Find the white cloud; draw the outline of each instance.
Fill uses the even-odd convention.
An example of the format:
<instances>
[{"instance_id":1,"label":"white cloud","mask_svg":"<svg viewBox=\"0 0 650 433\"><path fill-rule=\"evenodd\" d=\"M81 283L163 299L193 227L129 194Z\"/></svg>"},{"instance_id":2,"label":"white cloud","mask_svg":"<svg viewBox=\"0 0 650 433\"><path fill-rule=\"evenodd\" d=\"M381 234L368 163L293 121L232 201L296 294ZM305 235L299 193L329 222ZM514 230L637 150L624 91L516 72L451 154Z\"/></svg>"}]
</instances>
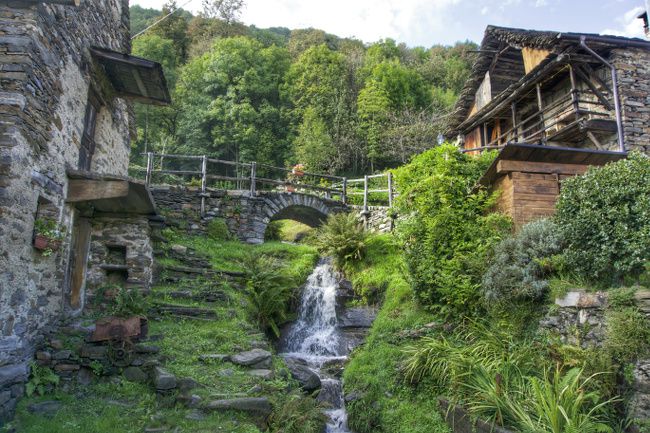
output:
<instances>
[{"instance_id":1,"label":"white cloud","mask_svg":"<svg viewBox=\"0 0 650 433\"><path fill-rule=\"evenodd\" d=\"M643 12L644 8L639 6L630 10L620 17L616 18L617 28L609 28L602 31L601 34L605 34L619 36L644 38L643 20L637 18L639 14Z\"/></svg>"},{"instance_id":2,"label":"white cloud","mask_svg":"<svg viewBox=\"0 0 650 433\"><path fill-rule=\"evenodd\" d=\"M547 4L549 4L547 0L536 0L535 3L535 7L539 8L540 7L544 7L549 5Z\"/></svg>"}]
</instances>

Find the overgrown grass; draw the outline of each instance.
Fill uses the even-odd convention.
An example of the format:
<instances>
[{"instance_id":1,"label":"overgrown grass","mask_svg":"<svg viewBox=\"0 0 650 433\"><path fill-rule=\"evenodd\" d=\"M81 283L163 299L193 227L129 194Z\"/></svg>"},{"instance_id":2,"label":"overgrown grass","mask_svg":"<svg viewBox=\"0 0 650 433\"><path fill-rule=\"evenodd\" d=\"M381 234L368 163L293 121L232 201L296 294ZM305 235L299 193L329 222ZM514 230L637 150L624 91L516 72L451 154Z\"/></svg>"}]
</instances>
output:
<instances>
[{"instance_id":1,"label":"overgrown grass","mask_svg":"<svg viewBox=\"0 0 650 433\"><path fill-rule=\"evenodd\" d=\"M427 389L414 388L401 380L397 374L404 357L402 351L410 342L400 337L400 331L419 328L434 320L434 316L420 307L415 301L412 290L404 277L404 265L392 235L371 236L367 243L367 252L364 259L359 263L346 267L346 273L359 293L375 293L379 287L383 292L383 303L365 344L354 352L344 374L345 394L356 394L359 398L348 403L349 425L357 433L445 433L449 432L438 411L436 398Z\"/></svg>"},{"instance_id":2,"label":"overgrown grass","mask_svg":"<svg viewBox=\"0 0 650 433\"><path fill-rule=\"evenodd\" d=\"M287 390L296 386L288 378L282 360L273 360L277 379L265 380L251 376L245 369L232 364L218 361L201 362L198 358L204 354L231 354L265 344L266 338L249 310L249 304L245 291L226 281L211 281L206 278L156 286L152 290L151 302L165 302L209 308L216 313L216 321L186 320L171 316L149 321L149 335L162 337L151 344L159 345L165 369L181 378L192 378L200 384L192 393L198 395L205 402L215 399L242 396L273 396L275 407L282 408L292 403L307 408L311 402L295 401L295 396L289 397ZM59 385L55 393L40 397L25 398L20 402L15 420L7 428L23 433L141 433L145 428L166 427L169 431L190 432L205 432L260 433L264 431L247 415L235 412L215 413L206 412L203 420L187 419L192 410L174 403L174 395L158 397L151 385L130 383L124 379L96 378L91 386ZM292 287L299 287L311 272L318 256L314 248L273 242L257 246L243 244L235 241L216 241L206 237L194 237L167 230L165 235L171 243L188 246L207 256L215 269L235 271L244 271L241 259L252 254L263 254L281 262L284 277L289 279ZM171 299L169 291L190 290L195 294L215 290L225 295L226 300L211 304L195 300ZM52 418L27 411L27 405L43 400L59 400L63 406ZM163 257L163 264L180 264Z\"/></svg>"}]
</instances>

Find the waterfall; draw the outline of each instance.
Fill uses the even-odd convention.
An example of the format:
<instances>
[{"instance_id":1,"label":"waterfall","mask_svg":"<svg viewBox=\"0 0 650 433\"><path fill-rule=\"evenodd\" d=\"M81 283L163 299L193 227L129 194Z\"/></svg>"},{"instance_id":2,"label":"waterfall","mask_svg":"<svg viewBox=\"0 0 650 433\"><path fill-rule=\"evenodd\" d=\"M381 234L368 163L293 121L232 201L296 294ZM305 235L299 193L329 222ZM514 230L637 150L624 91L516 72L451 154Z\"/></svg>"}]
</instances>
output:
<instances>
[{"instance_id":1,"label":"waterfall","mask_svg":"<svg viewBox=\"0 0 650 433\"><path fill-rule=\"evenodd\" d=\"M343 362L347 359L341 339L341 333L338 326L336 307L337 302L338 276L328 260L323 260L318 265L308 279L303 292L298 319L290 328L283 341L283 356L299 358L307 362L308 367L321 377L321 389L318 400L326 402L332 408L325 411L329 418L326 433L351 433L347 428L347 415L345 409L341 381L335 377L330 377L322 371L324 365L339 362Z\"/></svg>"}]
</instances>

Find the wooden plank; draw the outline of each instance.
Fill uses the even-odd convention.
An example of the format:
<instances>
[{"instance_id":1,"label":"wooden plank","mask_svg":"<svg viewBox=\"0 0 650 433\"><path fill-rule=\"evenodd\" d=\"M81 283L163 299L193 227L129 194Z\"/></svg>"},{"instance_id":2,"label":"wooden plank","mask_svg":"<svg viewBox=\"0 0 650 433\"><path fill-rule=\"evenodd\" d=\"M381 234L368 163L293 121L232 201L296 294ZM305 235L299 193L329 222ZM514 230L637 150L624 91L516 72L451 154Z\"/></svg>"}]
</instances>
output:
<instances>
[{"instance_id":1,"label":"wooden plank","mask_svg":"<svg viewBox=\"0 0 650 433\"><path fill-rule=\"evenodd\" d=\"M511 172L534 173L546 173L569 174L573 175L585 173L590 166L585 165L556 163L534 162L506 160L502 160L497 162L497 174L501 174Z\"/></svg>"},{"instance_id":2,"label":"wooden plank","mask_svg":"<svg viewBox=\"0 0 650 433\"><path fill-rule=\"evenodd\" d=\"M94 200L112 198L127 197L129 189L129 182L118 180L105 180L107 181L84 179L70 179L68 185L68 193L66 201L70 203Z\"/></svg>"},{"instance_id":3,"label":"wooden plank","mask_svg":"<svg viewBox=\"0 0 650 433\"><path fill-rule=\"evenodd\" d=\"M543 60L547 58L550 53L550 51L542 49L538 49L527 47L523 47L521 51L522 56L524 61L524 65L525 73L527 74L540 64Z\"/></svg>"},{"instance_id":4,"label":"wooden plank","mask_svg":"<svg viewBox=\"0 0 650 433\"><path fill-rule=\"evenodd\" d=\"M73 225L72 240L72 251L68 271L68 279L70 298L70 306L74 309L78 309L81 305L81 301L82 291L85 284L85 279L91 232L91 225L88 219L81 217L77 214Z\"/></svg>"}]
</instances>

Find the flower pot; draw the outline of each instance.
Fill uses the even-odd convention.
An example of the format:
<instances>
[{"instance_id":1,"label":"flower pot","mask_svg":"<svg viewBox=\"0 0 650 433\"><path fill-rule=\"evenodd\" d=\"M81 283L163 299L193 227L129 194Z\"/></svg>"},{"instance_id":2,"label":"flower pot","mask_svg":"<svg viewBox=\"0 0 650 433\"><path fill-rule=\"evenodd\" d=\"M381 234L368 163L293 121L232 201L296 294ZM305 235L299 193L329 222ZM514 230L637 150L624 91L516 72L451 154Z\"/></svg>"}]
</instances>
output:
<instances>
[{"instance_id":1,"label":"flower pot","mask_svg":"<svg viewBox=\"0 0 650 433\"><path fill-rule=\"evenodd\" d=\"M48 248L49 244L49 238L46 237L38 234L34 235L33 247L39 250L44 250Z\"/></svg>"}]
</instances>

